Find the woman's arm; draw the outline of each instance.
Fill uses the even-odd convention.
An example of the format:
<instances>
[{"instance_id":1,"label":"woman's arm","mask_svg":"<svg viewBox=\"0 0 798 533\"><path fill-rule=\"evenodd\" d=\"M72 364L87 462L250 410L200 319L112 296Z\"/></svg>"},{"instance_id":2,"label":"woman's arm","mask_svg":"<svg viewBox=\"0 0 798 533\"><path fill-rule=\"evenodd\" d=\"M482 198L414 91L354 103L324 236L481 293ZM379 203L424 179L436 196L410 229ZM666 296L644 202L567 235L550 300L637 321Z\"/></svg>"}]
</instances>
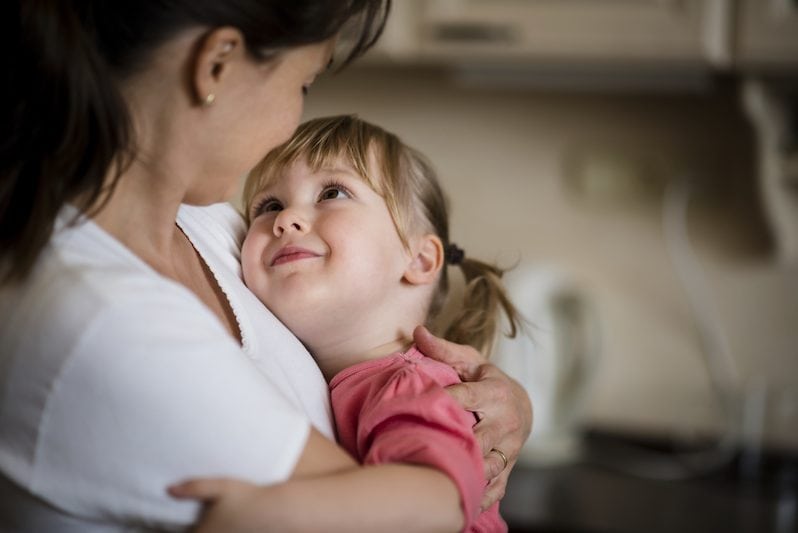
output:
<instances>
[{"instance_id":1,"label":"woman's arm","mask_svg":"<svg viewBox=\"0 0 798 533\"><path fill-rule=\"evenodd\" d=\"M353 531L412 532L458 531L462 528L463 518L458 492L453 482L444 474L431 468L404 465L359 466L342 450L313 429L290 481L273 486L259 486L233 479L201 479L170 487L170 493L177 498L198 499L207 505L196 531L200 533L226 532L301 531L349 532Z\"/></svg>"},{"instance_id":2,"label":"woman's arm","mask_svg":"<svg viewBox=\"0 0 798 533\"><path fill-rule=\"evenodd\" d=\"M457 371L463 383L446 387L451 395L467 410L474 412L479 420L475 427L475 434L485 456L485 475L489 482L482 504L484 510L503 497L508 477L522 446L530 434L533 420L532 405L526 392L521 385L485 359L477 350L469 346L456 344L434 336L423 325L414 330L414 340L422 352L433 358L450 365ZM492 450L499 450L506 456L508 463L506 467L501 455Z\"/></svg>"},{"instance_id":3,"label":"woman's arm","mask_svg":"<svg viewBox=\"0 0 798 533\"><path fill-rule=\"evenodd\" d=\"M397 465L360 468L339 448L313 431L290 482L268 487L260 487L229 479L199 480L173 487L170 492L177 497L198 499L209 505L197 529L202 533L229 531L305 531L322 529L326 531L378 530L383 531L432 531L459 530L464 522L459 494L450 478L439 471L428 468ZM511 466L531 427L531 404L522 388L494 366L486 363L473 349L437 339L423 329L416 332L416 341L435 352L438 357L453 366L463 378L474 381L451 387L452 394L464 407L477 413L481 419L474 430L486 456L486 475L491 480L483 506L487 507L502 497ZM501 449L511 462L506 469L503 460L492 448Z\"/></svg>"}]
</instances>

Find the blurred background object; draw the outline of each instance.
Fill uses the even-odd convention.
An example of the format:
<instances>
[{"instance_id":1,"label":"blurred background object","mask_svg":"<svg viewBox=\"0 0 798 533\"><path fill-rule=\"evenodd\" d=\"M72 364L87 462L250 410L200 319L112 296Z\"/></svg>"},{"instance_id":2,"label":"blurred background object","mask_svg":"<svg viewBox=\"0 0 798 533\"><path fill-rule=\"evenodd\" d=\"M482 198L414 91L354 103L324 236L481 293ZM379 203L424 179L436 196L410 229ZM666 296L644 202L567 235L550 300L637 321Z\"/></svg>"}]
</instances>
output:
<instances>
[{"instance_id":1,"label":"blurred background object","mask_svg":"<svg viewBox=\"0 0 798 533\"><path fill-rule=\"evenodd\" d=\"M528 439L519 457L520 464L534 466L551 466L571 463L583 457L582 433L584 424L586 403L600 355L600 327L597 314L587 293L559 268L548 268L545 263L533 264L521 263L505 275L505 285L527 322L515 338L500 336L495 350L494 363L524 385L534 405L534 438Z\"/></svg>"},{"instance_id":2,"label":"blurred background object","mask_svg":"<svg viewBox=\"0 0 798 533\"><path fill-rule=\"evenodd\" d=\"M749 79L744 82L743 93L745 109L755 129L759 156L757 171L763 203L775 244L776 259L786 265L798 263L798 83L794 80L775 80Z\"/></svg>"},{"instance_id":3,"label":"blurred background object","mask_svg":"<svg viewBox=\"0 0 798 533\"><path fill-rule=\"evenodd\" d=\"M317 81L307 100L306 117L353 112L396 133L430 157L452 202L452 237L468 254L518 268L508 274L508 283L539 287L516 303L531 315L533 339L525 347L501 348L497 358L515 357L519 348L530 361L501 361L538 396L539 425L524 453L531 465L515 472L503 507L514 530L557 531L795 531L798 437L798 149L798 0L396 0L383 40L368 56L343 72ZM575 326L577 339L590 327L576 304L565 314L552 307L561 294L593 311L598 332L585 347L584 361L596 361L569 403L553 401L567 366L559 333ZM552 456L545 439L558 434L572 440Z\"/></svg>"}]
</instances>

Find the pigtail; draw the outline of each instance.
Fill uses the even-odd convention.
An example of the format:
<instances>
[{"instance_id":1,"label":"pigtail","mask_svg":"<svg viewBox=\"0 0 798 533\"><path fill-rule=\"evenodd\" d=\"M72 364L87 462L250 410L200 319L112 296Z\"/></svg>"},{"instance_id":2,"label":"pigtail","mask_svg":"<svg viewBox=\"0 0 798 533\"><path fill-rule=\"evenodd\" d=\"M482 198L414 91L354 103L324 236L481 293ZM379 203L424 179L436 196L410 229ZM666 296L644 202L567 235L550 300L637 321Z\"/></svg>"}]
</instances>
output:
<instances>
[{"instance_id":1,"label":"pigtail","mask_svg":"<svg viewBox=\"0 0 798 533\"><path fill-rule=\"evenodd\" d=\"M448 263L454 265L459 265L465 280L465 286L461 310L454 315L444 335L445 339L458 343L471 345L487 357L491 354L500 324L501 312L505 314L510 329L505 334L511 338L515 337L522 324L522 317L510 300L501 279L504 271L493 265L464 256L462 250L450 244L446 252Z\"/></svg>"},{"instance_id":2,"label":"pigtail","mask_svg":"<svg viewBox=\"0 0 798 533\"><path fill-rule=\"evenodd\" d=\"M11 31L12 46L7 49L10 75L3 89L3 119L0 123L0 284L23 279L29 272L51 235L57 214L66 202L72 201L85 210L96 205L103 195L109 193L105 176L114 163L120 166L119 155L128 145L131 139L129 112L94 43L94 36L84 29L84 18L90 20L92 13L85 4L52 0L27 0L13 3L11 17L17 19ZM85 12L76 13L78 4Z\"/></svg>"}]
</instances>

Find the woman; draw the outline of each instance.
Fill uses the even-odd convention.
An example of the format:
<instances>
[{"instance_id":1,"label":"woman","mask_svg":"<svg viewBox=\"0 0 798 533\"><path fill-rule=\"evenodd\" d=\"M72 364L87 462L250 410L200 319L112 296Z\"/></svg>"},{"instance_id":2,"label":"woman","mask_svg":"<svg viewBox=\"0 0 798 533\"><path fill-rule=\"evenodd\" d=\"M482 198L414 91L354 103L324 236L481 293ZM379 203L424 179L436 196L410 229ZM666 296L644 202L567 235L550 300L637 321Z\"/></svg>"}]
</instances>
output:
<instances>
[{"instance_id":1,"label":"woman","mask_svg":"<svg viewBox=\"0 0 798 533\"><path fill-rule=\"evenodd\" d=\"M456 529L462 521L454 485L441 474L411 465L361 469L327 438L333 436L323 378L300 343L247 292L240 280L237 256L243 221L222 204L203 207L227 199L241 176L268 150L288 138L299 122L304 92L330 62L336 35L352 20L357 38L345 63L367 49L381 30L388 0L284 1L65 2L28 0L16 3L11 94L5 101L11 116L3 120L0 201L1 271L0 324L0 527L26 531L110 531L185 527L196 518L197 506L169 498L166 486L187 477L228 475L267 485L274 505L266 510L275 529L375 530ZM483 415L477 433L487 454L486 467L494 480L487 504L501 494L508 471L505 454L512 462L532 423L528 401L516 384L465 348L440 342L421 330L416 341L477 382L454 391L468 408ZM366 499L349 514L336 511Z\"/></svg>"}]
</instances>

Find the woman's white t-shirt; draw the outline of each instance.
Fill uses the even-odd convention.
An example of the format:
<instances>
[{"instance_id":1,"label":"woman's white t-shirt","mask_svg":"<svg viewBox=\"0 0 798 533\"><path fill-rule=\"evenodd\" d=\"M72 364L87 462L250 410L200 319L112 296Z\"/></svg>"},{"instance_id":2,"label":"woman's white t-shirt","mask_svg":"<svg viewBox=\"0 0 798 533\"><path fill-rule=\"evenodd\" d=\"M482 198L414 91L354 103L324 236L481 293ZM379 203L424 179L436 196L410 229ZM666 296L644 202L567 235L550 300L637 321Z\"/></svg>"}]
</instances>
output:
<instances>
[{"instance_id":1,"label":"woman's white t-shirt","mask_svg":"<svg viewBox=\"0 0 798 533\"><path fill-rule=\"evenodd\" d=\"M25 283L0 289L0 531L145 531L151 529L179 529L193 522L199 509L195 503L176 501L168 496L165 487L188 477L229 475L268 485L288 478L305 443L311 424L329 437L333 436L326 382L301 343L246 289L241 279L238 253L245 229L242 218L228 203L205 207L181 206L177 222L211 270L230 303L242 334L242 346L231 337L214 314L183 286L163 277L90 220L69 225L77 211L67 206L58 217L57 230Z\"/></svg>"}]
</instances>

